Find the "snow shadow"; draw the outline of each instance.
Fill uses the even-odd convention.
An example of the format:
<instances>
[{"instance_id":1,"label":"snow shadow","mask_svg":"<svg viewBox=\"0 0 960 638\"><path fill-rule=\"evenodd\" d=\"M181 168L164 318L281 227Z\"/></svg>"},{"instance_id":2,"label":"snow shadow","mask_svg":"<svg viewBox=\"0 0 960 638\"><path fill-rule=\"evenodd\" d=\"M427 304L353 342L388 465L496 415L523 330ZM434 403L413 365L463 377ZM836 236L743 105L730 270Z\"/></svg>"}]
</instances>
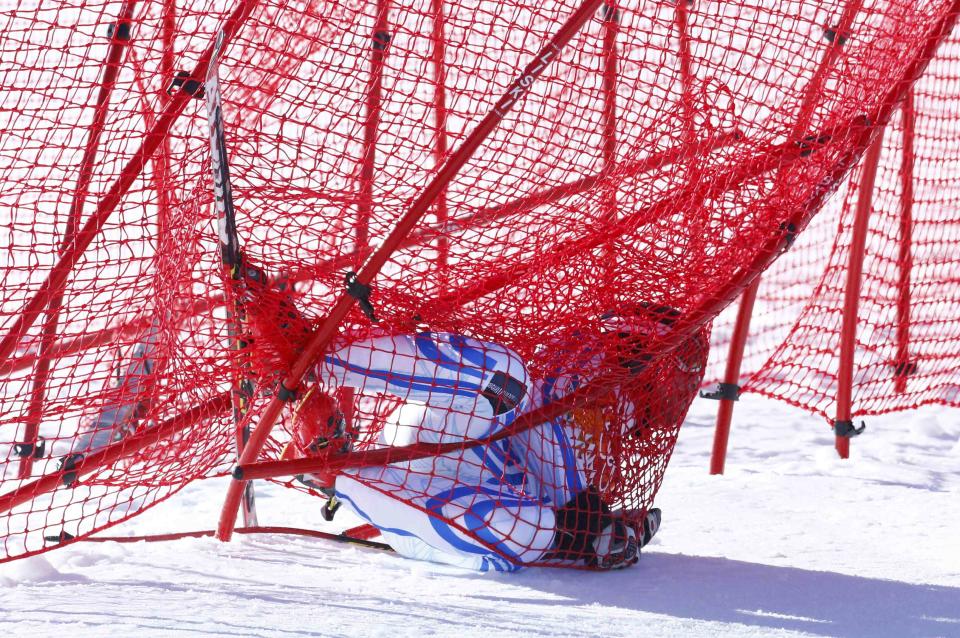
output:
<instances>
[{"instance_id":1,"label":"snow shadow","mask_svg":"<svg viewBox=\"0 0 960 638\"><path fill-rule=\"evenodd\" d=\"M960 588L915 584L744 562L720 558L651 553L644 555L640 565L621 572L551 575L546 570L533 570L513 576L518 584L568 599L564 601L545 599L537 604L554 605L570 604L570 600L582 605L599 604L682 618L717 621L769 628L779 628L841 638L960 637Z\"/></svg>"}]
</instances>

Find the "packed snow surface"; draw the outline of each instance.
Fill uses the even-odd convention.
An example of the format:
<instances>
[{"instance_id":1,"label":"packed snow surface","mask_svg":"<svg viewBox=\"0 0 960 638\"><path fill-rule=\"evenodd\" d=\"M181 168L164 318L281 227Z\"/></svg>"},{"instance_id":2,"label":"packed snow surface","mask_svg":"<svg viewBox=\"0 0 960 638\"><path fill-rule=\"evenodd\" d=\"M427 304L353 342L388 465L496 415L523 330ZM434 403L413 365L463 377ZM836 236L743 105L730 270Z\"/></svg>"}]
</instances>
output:
<instances>
[{"instance_id":1,"label":"packed snow surface","mask_svg":"<svg viewBox=\"0 0 960 638\"><path fill-rule=\"evenodd\" d=\"M664 525L637 566L620 572L592 573L554 569L530 569L514 574L480 574L406 560L389 553L303 537L272 535L237 537L227 545L206 537L159 543L79 543L35 557L0 565L0 629L5 636L267 636L454 636L486 638L520 636L725 636L960 637L960 412L938 407L868 420L868 432L853 441L851 459L839 460L833 449L832 433L822 420L774 402L747 395L737 404L725 476L708 475L715 402L697 400L685 425L657 502L664 512ZM117 536L214 528L225 489L223 480L196 484L140 517L114 529ZM323 528L319 500L258 484L260 524ZM352 522L339 515L335 532Z\"/></svg>"}]
</instances>

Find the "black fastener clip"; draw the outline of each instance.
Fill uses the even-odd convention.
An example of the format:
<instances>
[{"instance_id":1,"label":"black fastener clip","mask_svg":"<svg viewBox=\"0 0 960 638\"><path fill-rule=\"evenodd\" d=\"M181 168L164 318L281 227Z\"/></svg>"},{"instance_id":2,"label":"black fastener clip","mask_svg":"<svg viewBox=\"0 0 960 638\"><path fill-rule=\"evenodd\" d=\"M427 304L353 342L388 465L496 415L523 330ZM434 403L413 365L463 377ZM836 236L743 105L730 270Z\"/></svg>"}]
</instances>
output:
<instances>
[{"instance_id":1,"label":"black fastener clip","mask_svg":"<svg viewBox=\"0 0 960 638\"><path fill-rule=\"evenodd\" d=\"M371 321L376 323L378 320L375 316L373 307L369 299L369 296L371 291L369 286L360 282L355 272L351 271L346 274L346 293L355 299L363 312Z\"/></svg>"},{"instance_id":2,"label":"black fastener clip","mask_svg":"<svg viewBox=\"0 0 960 638\"><path fill-rule=\"evenodd\" d=\"M865 423L861 422L860 428L854 426L852 420L835 420L833 424L833 429L837 437L850 438L860 435L865 429Z\"/></svg>"},{"instance_id":3,"label":"black fastener clip","mask_svg":"<svg viewBox=\"0 0 960 638\"><path fill-rule=\"evenodd\" d=\"M168 95L173 95L177 89L195 98L202 98L204 94L202 82L192 79L191 74L187 71L179 71L169 84L166 91Z\"/></svg>"},{"instance_id":4,"label":"black fastener clip","mask_svg":"<svg viewBox=\"0 0 960 638\"><path fill-rule=\"evenodd\" d=\"M716 400L720 400L739 401L741 387L737 384L720 382L713 391L708 392L704 391L699 392L701 398Z\"/></svg>"},{"instance_id":5,"label":"black fastener clip","mask_svg":"<svg viewBox=\"0 0 960 638\"><path fill-rule=\"evenodd\" d=\"M376 30L372 36L374 49L380 51L385 51L392 38L389 32L380 30Z\"/></svg>"},{"instance_id":6,"label":"black fastener clip","mask_svg":"<svg viewBox=\"0 0 960 638\"><path fill-rule=\"evenodd\" d=\"M45 451L45 440L42 438L38 438L37 442L33 443L21 442L14 444L14 451L17 456L21 458L26 458L31 457L36 459L43 458Z\"/></svg>"}]
</instances>

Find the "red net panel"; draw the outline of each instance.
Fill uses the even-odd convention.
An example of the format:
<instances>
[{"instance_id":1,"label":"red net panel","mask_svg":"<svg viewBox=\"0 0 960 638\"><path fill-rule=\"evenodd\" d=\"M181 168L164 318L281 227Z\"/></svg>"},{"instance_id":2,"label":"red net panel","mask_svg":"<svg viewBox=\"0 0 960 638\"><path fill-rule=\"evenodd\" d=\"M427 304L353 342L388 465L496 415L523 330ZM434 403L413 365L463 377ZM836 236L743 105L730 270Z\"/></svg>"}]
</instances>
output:
<instances>
[{"instance_id":1,"label":"red net panel","mask_svg":"<svg viewBox=\"0 0 960 638\"><path fill-rule=\"evenodd\" d=\"M228 9L199 2L23 3L0 10L3 56L3 260L0 526L5 560L56 546L44 536L93 533L141 511L193 480L227 470L238 421L256 423L287 389L294 391L259 459L320 459L303 480L336 496L377 525L403 553L500 570L535 563L609 567L629 563L631 542L639 545L682 418L701 377L709 321L802 230L886 120L952 22L953 3L901 1L780 2L750 9L725 2L432 2L240 2ZM228 291L220 263L204 101L195 99L221 26L227 31L221 64L224 122L239 242L251 267ZM255 384L244 419L231 414L231 387L245 375ZM360 272L350 291L371 301L377 324L357 304L342 314L345 275ZM302 348L317 339L325 345L307 362ZM243 305L248 321L231 323L233 302ZM250 345L237 351L234 332Z\"/></svg>"},{"instance_id":2,"label":"red net panel","mask_svg":"<svg viewBox=\"0 0 960 638\"><path fill-rule=\"evenodd\" d=\"M960 366L957 362L957 327L960 323L960 294L956 285L960 270L953 247L960 233L953 175L957 174L957 87L953 70L957 66L958 41L955 36L946 40L905 103L886 129L873 188L864 185L863 166L844 185L845 196L838 196L823 210L792 251L765 274L754 313L743 371L743 389L783 399L831 419L835 417L844 297L850 265L854 219L860 198L872 196L867 240L862 258L861 295L857 312L853 415L879 414L934 403L957 406L960 395ZM718 343L706 378L720 379L727 343ZM713 334L729 336L736 306L723 313Z\"/></svg>"}]
</instances>

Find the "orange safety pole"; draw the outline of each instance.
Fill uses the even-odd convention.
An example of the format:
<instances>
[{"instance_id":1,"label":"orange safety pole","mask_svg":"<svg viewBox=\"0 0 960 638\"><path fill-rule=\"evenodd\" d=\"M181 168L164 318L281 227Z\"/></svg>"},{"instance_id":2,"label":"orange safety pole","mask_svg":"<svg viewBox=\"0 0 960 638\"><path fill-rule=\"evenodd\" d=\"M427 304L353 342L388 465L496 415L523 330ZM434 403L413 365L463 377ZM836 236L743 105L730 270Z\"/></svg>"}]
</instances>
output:
<instances>
[{"instance_id":1,"label":"orange safety pole","mask_svg":"<svg viewBox=\"0 0 960 638\"><path fill-rule=\"evenodd\" d=\"M883 146L883 129L881 128L866 155L859 190L848 262L841 332L836 415L834 426L836 437L835 446L840 457L845 459L849 457L849 438L862 432L862 428L854 428L852 421L852 391L856 342L856 333L863 264L865 253L876 173Z\"/></svg>"},{"instance_id":2,"label":"orange safety pole","mask_svg":"<svg viewBox=\"0 0 960 638\"><path fill-rule=\"evenodd\" d=\"M909 350L912 260L912 223L914 160L914 133L915 115L912 91L907 94L901 111L903 131L902 153L900 173L901 183L901 202L900 235L898 262L899 267L896 340L897 355L894 364L894 374L895 392L906 393L908 376L916 371L916 364L910 360Z\"/></svg>"}]
</instances>

